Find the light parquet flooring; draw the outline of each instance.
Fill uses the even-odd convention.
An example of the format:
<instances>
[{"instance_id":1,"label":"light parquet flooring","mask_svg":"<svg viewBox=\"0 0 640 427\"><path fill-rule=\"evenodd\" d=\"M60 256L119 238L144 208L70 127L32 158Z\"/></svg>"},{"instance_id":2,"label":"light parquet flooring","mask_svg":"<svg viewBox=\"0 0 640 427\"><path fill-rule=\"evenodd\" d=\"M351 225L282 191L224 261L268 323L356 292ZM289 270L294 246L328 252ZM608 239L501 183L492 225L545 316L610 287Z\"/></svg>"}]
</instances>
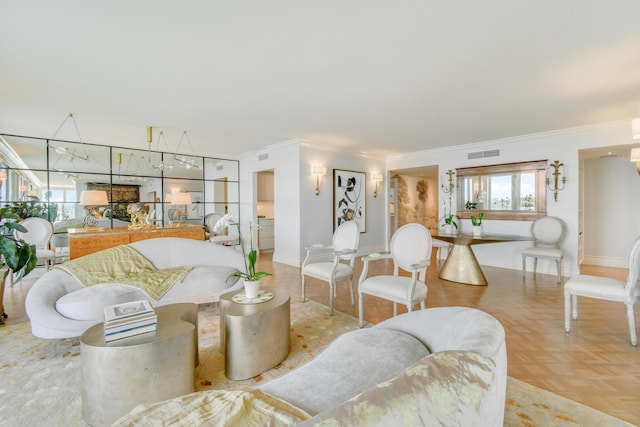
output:
<instances>
[{"instance_id":1,"label":"light parquet flooring","mask_svg":"<svg viewBox=\"0 0 640 427\"><path fill-rule=\"evenodd\" d=\"M448 306L465 306L478 308L491 314L502 323L506 331L509 375L635 424L640 424L640 350L630 345L625 306L619 303L580 298L580 319L572 322L571 334L566 334L563 327L564 311L562 285L557 285L555 276L539 274L535 277L529 272L523 281L520 271L488 267L482 267L490 285L483 287L465 285L444 281L438 278L438 265L434 257L428 271L428 288L427 307ZM300 294L300 269L271 261L271 253L262 253L258 262L258 271L272 271L276 276L263 279L267 284L287 287L296 299ZM28 282L6 290L5 309L10 316L6 324L28 321L24 312L24 298L28 290ZM365 295L365 319L373 324L393 316L393 308L390 302ZM347 282L339 283L335 308L357 317L357 283L362 263L356 260L356 306L351 305ZM307 298L328 305L328 289L327 284L307 277ZM584 266L581 272L625 279L627 270ZM388 260L374 262L369 274L391 273L392 266ZM404 307L399 307L399 313L407 312Z\"/></svg>"}]
</instances>

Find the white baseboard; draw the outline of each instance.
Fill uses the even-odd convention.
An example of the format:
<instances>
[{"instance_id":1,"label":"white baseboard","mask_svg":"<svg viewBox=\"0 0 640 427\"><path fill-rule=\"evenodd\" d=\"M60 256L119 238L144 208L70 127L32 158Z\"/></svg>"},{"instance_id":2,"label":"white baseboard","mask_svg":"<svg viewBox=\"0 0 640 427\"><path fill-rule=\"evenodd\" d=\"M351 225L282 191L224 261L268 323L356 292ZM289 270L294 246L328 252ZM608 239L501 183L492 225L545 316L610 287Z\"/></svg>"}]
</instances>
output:
<instances>
[{"instance_id":1,"label":"white baseboard","mask_svg":"<svg viewBox=\"0 0 640 427\"><path fill-rule=\"evenodd\" d=\"M592 256L585 256L583 260L583 264L599 266L605 267L620 268L629 268L629 262L628 258L616 258L612 257Z\"/></svg>"}]
</instances>

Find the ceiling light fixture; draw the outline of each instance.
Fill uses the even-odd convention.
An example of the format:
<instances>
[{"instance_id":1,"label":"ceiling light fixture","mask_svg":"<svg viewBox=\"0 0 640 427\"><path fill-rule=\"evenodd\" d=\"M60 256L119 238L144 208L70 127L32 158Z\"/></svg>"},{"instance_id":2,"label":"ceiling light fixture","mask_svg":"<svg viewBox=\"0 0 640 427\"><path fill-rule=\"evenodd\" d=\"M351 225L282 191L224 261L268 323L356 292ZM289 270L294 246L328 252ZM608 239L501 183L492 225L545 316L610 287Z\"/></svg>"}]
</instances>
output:
<instances>
[{"instance_id":1,"label":"ceiling light fixture","mask_svg":"<svg viewBox=\"0 0 640 427\"><path fill-rule=\"evenodd\" d=\"M68 119L71 119L74 125L79 141L82 145L82 147L85 155L79 154L74 150L70 150L68 147L60 146L51 146L55 151L58 155L64 155L68 156L69 160L72 161L76 159L86 160L85 161L89 160L89 157L84 147L84 143L81 137L77 124L73 115L73 113L69 113L58 128L50 139L54 140L58 133L66 123Z\"/></svg>"},{"instance_id":2,"label":"ceiling light fixture","mask_svg":"<svg viewBox=\"0 0 640 427\"><path fill-rule=\"evenodd\" d=\"M187 170L194 168L199 170L199 166L195 164L196 162L195 158L188 160L183 156L178 156L183 139L186 139L191 153L190 156L196 157L195 156L189 137L186 130L184 130L180 138L178 145L174 154L173 158L181 164L184 165Z\"/></svg>"}]
</instances>

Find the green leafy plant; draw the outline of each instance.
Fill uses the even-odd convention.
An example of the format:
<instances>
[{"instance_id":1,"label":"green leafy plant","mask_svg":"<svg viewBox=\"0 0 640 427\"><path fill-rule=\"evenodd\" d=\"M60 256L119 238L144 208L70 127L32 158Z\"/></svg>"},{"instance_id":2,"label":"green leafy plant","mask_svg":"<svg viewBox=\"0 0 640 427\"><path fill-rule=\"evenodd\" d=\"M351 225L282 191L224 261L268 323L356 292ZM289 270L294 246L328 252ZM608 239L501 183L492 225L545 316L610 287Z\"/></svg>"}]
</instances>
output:
<instances>
[{"instance_id":1,"label":"green leafy plant","mask_svg":"<svg viewBox=\"0 0 640 427\"><path fill-rule=\"evenodd\" d=\"M455 215L453 214L449 214L451 215L446 216L444 220L445 224L449 224L454 226L457 230L458 229L458 225L455 220L454 221Z\"/></svg>"},{"instance_id":2,"label":"green leafy plant","mask_svg":"<svg viewBox=\"0 0 640 427\"><path fill-rule=\"evenodd\" d=\"M54 221L57 215L57 204L42 203L37 196L27 196L28 200L19 202L13 202L11 206L7 206L11 211L21 219L24 219L32 217L37 217L44 218L50 221Z\"/></svg>"},{"instance_id":3,"label":"green leafy plant","mask_svg":"<svg viewBox=\"0 0 640 427\"><path fill-rule=\"evenodd\" d=\"M29 232L26 228L17 222L23 219L15 214L10 207L0 208L0 272L2 283L0 283L0 325L4 324L3 319L6 315L4 311L3 301L5 280L8 274L16 274L15 279L19 280L36 267L37 262L35 245L30 245L23 241L14 237L14 229L23 232Z\"/></svg>"},{"instance_id":4,"label":"green leafy plant","mask_svg":"<svg viewBox=\"0 0 640 427\"><path fill-rule=\"evenodd\" d=\"M471 216L470 218L473 226L478 226L482 225L483 212L480 212L477 218L475 216Z\"/></svg>"},{"instance_id":5,"label":"green leafy plant","mask_svg":"<svg viewBox=\"0 0 640 427\"><path fill-rule=\"evenodd\" d=\"M221 233L225 228L231 225L235 225L237 227L240 245L243 253L245 266L245 272L238 271L231 274L227 277L227 281L232 277L238 277L243 279L246 281L257 281L266 276L270 276L273 274L266 272L255 272L255 265L257 261L257 252L253 247L252 235L250 238L250 251L246 254L242 235L240 229L240 224L231 214L225 214L214 226L214 232L217 234Z\"/></svg>"}]
</instances>

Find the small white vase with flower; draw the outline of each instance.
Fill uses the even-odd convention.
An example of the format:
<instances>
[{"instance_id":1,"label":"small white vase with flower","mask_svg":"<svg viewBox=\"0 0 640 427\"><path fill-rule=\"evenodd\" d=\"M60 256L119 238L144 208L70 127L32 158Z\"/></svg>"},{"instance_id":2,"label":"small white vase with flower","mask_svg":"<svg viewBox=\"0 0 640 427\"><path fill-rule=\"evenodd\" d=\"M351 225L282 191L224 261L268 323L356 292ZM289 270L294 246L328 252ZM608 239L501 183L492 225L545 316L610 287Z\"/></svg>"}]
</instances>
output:
<instances>
[{"instance_id":1,"label":"small white vase with flower","mask_svg":"<svg viewBox=\"0 0 640 427\"><path fill-rule=\"evenodd\" d=\"M260 284L260 280L266 276L272 276L272 274L267 272L255 272L255 266L257 259L257 252L253 246L252 233L250 233L250 249L248 253L245 252L244 242L240 228L240 224L235 217L230 214L225 214L214 226L214 232L219 233L227 227L231 225L236 225L238 232L239 242L244 256L245 268L245 272L237 271L231 274L227 277L227 281L232 277L237 277L244 280L245 295L249 299L257 298L259 294ZM250 224L250 229L254 227Z\"/></svg>"}]
</instances>

